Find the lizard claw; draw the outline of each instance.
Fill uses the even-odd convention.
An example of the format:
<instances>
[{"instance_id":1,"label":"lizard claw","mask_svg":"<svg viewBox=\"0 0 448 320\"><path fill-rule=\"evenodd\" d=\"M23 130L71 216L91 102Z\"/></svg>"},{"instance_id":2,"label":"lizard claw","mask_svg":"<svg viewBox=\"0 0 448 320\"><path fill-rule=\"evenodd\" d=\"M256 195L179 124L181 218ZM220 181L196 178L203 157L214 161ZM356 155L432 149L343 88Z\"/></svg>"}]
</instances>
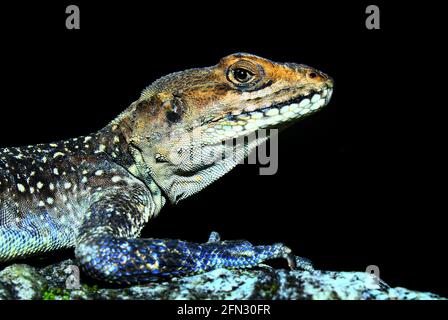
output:
<instances>
[{"instance_id":1,"label":"lizard claw","mask_svg":"<svg viewBox=\"0 0 448 320\"><path fill-rule=\"evenodd\" d=\"M291 270L295 270L297 266L296 264L296 260L294 255L292 254L292 250L288 247L284 247L284 258L286 259Z\"/></svg>"},{"instance_id":2,"label":"lizard claw","mask_svg":"<svg viewBox=\"0 0 448 320\"><path fill-rule=\"evenodd\" d=\"M307 271L313 271L315 270L312 264L311 260L301 257L293 255L291 249L287 247L284 247L283 252L284 250L284 258L286 259L291 270L300 269Z\"/></svg>"},{"instance_id":3,"label":"lizard claw","mask_svg":"<svg viewBox=\"0 0 448 320\"><path fill-rule=\"evenodd\" d=\"M219 242L221 238L220 237L219 233L214 231L213 230L210 234L209 238L207 242L208 243L215 242Z\"/></svg>"}]
</instances>

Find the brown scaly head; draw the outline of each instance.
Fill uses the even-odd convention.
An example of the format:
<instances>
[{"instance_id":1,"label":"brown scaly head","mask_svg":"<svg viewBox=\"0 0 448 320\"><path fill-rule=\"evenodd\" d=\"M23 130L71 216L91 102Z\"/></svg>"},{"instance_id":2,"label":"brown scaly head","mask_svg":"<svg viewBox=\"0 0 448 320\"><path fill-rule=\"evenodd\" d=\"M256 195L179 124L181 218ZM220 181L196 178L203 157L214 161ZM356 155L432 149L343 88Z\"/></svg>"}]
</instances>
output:
<instances>
[{"instance_id":1,"label":"brown scaly head","mask_svg":"<svg viewBox=\"0 0 448 320\"><path fill-rule=\"evenodd\" d=\"M267 139L263 138L245 143L243 137L254 133L258 129L266 129L275 128L308 115L319 109L328 103L332 94L333 82L327 75L308 66L292 63L277 63L251 54L237 53L223 58L216 66L188 70L171 74L159 79L142 92L141 97L128 108L115 122L120 127L134 151L134 157L140 168L144 168L162 189L172 202L176 202L200 190L230 170L243 159L255 147Z\"/></svg>"}]
</instances>

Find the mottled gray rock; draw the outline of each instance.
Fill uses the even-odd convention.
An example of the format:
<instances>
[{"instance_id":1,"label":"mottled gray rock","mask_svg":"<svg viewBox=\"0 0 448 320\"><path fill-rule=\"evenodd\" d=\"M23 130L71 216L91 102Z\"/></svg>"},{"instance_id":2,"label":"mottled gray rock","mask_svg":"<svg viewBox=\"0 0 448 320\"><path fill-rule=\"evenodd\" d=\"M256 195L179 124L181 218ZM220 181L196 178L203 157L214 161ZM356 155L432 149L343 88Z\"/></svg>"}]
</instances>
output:
<instances>
[{"instance_id":1,"label":"mottled gray rock","mask_svg":"<svg viewBox=\"0 0 448 320\"><path fill-rule=\"evenodd\" d=\"M267 266L244 270L233 270L219 269L203 274L171 280L172 281L122 288L114 288L102 287L91 280L82 278L78 289L76 278L72 275L75 270L73 261L66 260L62 262L43 267L34 267L23 264L13 264L0 271L0 299L329 299L333 300L346 299L444 299L436 294L412 291L404 288L391 288L382 281L376 286L373 277L363 272L346 272L314 271L310 268L300 271L277 270Z\"/></svg>"},{"instance_id":2,"label":"mottled gray rock","mask_svg":"<svg viewBox=\"0 0 448 320\"><path fill-rule=\"evenodd\" d=\"M0 273L0 299L41 299L46 286L46 282L43 276L33 267L23 264L14 264L3 269Z\"/></svg>"}]
</instances>

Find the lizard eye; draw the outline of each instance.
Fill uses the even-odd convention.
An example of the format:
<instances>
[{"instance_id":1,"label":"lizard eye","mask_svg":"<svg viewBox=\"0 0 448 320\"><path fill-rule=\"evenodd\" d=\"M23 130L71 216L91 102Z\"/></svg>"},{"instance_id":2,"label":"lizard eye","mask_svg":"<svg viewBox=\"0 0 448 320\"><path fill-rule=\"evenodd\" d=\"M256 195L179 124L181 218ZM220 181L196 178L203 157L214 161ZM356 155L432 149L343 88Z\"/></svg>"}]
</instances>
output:
<instances>
[{"instance_id":1,"label":"lizard eye","mask_svg":"<svg viewBox=\"0 0 448 320\"><path fill-rule=\"evenodd\" d=\"M237 68L233 70L233 75L235 79L236 80L241 83L245 83L249 81L253 76L249 71L242 68Z\"/></svg>"},{"instance_id":2,"label":"lizard eye","mask_svg":"<svg viewBox=\"0 0 448 320\"><path fill-rule=\"evenodd\" d=\"M258 66L251 62L246 60L240 60L228 68L227 75L227 79L236 85L242 87L246 87L260 80L261 72Z\"/></svg>"}]
</instances>

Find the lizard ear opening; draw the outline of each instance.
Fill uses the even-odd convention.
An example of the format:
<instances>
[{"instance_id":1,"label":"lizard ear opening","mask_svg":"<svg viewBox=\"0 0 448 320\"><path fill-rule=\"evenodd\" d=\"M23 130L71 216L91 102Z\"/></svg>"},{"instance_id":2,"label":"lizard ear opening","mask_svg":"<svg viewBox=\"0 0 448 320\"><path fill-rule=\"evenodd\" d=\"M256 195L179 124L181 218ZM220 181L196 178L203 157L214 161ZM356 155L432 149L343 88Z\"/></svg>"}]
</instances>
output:
<instances>
[{"instance_id":1,"label":"lizard ear opening","mask_svg":"<svg viewBox=\"0 0 448 320\"><path fill-rule=\"evenodd\" d=\"M185 109L183 104L181 100L177 98L174 98L163 102L162 107L164 109L166 118L167 119L169 123L175 123L179 122L182 118L183 114L185 113Z\"/></svg>"}]
</instances>

